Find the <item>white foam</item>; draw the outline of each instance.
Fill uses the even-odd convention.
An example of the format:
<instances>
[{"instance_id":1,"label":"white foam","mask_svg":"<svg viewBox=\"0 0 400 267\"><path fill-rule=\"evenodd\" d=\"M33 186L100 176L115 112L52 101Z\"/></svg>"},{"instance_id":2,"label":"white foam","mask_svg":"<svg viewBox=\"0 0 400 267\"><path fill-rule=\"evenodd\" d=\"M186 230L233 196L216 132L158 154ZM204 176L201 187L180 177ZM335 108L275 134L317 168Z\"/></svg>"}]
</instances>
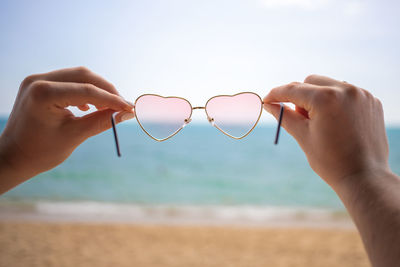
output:
<instances>
[{"instance_id":1,"label":"white foam","mask_svg":"<svg viewBox=\"0 0 400 267\"><path fill-rule=\"evenodd\" d=\"M331 210L301 207L251 206L219 206L171 205L146 205L91 202L36 202L33 210L29 211L13 211L8 208L0 212L0 220L30 220L66 222L109 222L165 224L201 224L222 225L220 224L241 225L276 226L314 226L352 227L352 223L344 212L336 212Z\"/></svg>"}]
</instances>

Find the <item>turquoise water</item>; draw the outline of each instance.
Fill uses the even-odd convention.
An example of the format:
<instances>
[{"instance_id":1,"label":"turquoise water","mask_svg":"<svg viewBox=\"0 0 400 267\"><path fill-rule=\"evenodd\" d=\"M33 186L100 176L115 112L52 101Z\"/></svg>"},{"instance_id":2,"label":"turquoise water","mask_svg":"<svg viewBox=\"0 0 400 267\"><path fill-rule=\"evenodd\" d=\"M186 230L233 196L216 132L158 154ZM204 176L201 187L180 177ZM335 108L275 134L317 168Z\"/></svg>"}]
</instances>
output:
<instances>
[{"instance_id":1,"label":"turquoise water","mask_svg":"<svg viewBox=\"0 0 400 267\"><path fill-rule=\"evenodd\" d=\"M90 139L77 149L68 160L56 168L38 176L12 190L0 197L0 201L93 201L142 204L232 205L253 205L298 206L344 209L334 193L310 168L303 153L290 135L283 131L278 146L273 145L275 126L257 126L249 136L241 140L231 139L209 125L189 125L172 139L159 143L146 136L136 123L127 123L118 126L122 153L122 159L116 156L112 133L108 131ZM388 129L391 152L390 163L395 173L400 173L400 129ZM1 130L5 124L3 119L0 123Z\"/></svg>"}]
</instances>

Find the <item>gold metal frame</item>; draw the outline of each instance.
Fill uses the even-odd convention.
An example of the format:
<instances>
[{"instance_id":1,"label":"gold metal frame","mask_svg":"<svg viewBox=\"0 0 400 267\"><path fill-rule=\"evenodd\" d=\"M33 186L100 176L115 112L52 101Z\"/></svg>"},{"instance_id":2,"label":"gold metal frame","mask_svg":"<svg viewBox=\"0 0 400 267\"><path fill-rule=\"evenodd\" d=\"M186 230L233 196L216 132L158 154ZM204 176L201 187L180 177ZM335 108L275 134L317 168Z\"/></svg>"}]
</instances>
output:
<instances>
[{"instance_id":1,"label":"gold metal frame","mask_svg":"<svg viewBox=\"0 0 400 267\"><path fill-rule=\"evenodd\" d=\"M214 124L214 127L221 131L224 134L234 139L239 140L245 137L251 133L258 123L262 113L263 107L263 102L260 96L257 94L253 92L241 92L233 95L219 95L211 97L206 103L205 107L204 107L207 117L207 118L211 123L210 119L211 119L207 112L207 105L209 102L211 100L217 97L225 96L226 97L233 97L242 94L248 93L256 95L259 99L261 104L260 107L260 111L257 119L255 123L251 129L244 135L240 137L236 137L231 135L224 131L216 124Z\"/></svg>"},{"instance_id":2,"label":"gold metal frame","mask_svg":"<svg viewBox=\"0 0 400 267\"><path fill-rule=\"evenodd\" d=\"M186 99L182 97L174 96L170 96L166 97L156 94L143 94L138 97L135 101L134 106L136 107L137 102L141 97L146 96L157 96L163 98L176 98L181 99L187 102L191 108L191 112L189 116L185 121L185 122L181 127L168 137L162 139L158 139L154 137L148 132L144 128L139 119L136 113L135 117L139 125L144 132L151 138L156 141L161 142L169 139L174 136L184 128L187 124L191 122L191 118L194 110L200 109L204 109L208 120L212 124L213 120L207 112L207 105L209 101L215 98L223 96L228 97L233 97L241 94L250 93L256 95L260 100L261 105L260 106L260 111L257 119L255 123L251 129L244 135L240 137L236 137L229 134L223 130L214 123L213 126L226 135L234 139L238 140L243 138L250 134L259 122L262 113L263 107L263 102L260 96L253 92L242 92L232 95L218 95L214 96L207 100L205 106L199 106L193 107L190 102Z\"/></svg>"},{"instance_id":3,"label":"gold metal frame","mask_svg":"<svg viewBox=\"0 0 400 267\"><path fill-rule=\"evenodd\" d=\"M169 136L163 139L158 139L154 137L148 132L146 131L140 122L136 113L135 111L135 117L139 125L144 132L150 137L154 140L160 142L167 140L172 137L176 135L177 133L183 129L186 124L190 122L190 121L185 124L182 126L172 134ZM180 97L174 96L170 96L166 97L156 94L141 94L135 101L134 105L136 108L136 104L139 99L144 96L157 96L163 98L176 98L181 99L187 102L191 108L191 112L188 119L186 120L191 120L191 117L193 113L193 109L194 109L191 104L187 99Z\"/></svg>"}]
</instances>

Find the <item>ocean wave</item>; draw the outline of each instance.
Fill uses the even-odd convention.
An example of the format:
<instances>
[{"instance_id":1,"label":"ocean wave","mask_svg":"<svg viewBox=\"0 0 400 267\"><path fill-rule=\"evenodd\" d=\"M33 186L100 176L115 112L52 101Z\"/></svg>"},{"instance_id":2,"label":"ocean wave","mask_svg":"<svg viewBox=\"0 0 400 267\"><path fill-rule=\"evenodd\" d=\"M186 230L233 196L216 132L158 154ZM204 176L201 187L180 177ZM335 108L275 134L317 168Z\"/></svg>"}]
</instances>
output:
<instances>
[{"instance_id":1,"label":"ocean wave","mask_svg":"<svg viewBox=\"0 0 400 267\"><path fill-rule=\"evenodd\" d=\"M144 224L192 224L215 225L243 225L266 226L281 226L344 227L353 227L347 213L339 210L310 208L305 207L252 206L246 205L227 206L205 205L147 205L112 203L92 202L48 202L40 201L30 204L30 209L21 209L21 203L17 204L9 203L7 206L3 203L0 207L0 220L23 220L65 222L96 222L103 223L112 222Z\"/></svg>"}]
</instances>

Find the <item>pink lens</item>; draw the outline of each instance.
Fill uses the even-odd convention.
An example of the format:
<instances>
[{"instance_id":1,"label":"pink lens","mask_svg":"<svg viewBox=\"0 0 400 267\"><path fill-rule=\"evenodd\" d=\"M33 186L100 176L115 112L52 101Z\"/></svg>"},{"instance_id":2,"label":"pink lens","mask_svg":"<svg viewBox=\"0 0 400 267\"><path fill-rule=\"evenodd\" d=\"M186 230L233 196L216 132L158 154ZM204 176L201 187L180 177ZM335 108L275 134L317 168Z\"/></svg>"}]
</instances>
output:
<instances>
[{"instance_id":1,"label":"pink lens","mask_svg":"<svg viewBox=\"0 0 400 267\"><path fill-rule=\"evenodd\" d=\"M163 97L155 95L143 95L137 99L135 106L135 111L138 122L146 132L149 135L153 138L159 141L164 140L177 133L185 124L188 119L190 119L192 111L192 107L188 101L181 98L173 97Z\"/></svg>"},{"instance_id":2,"label":"pink lens","mask_svg":"<svg viewBox=\"0 0 400 267\"><path fill-rule=\"evenodd\" d=\"M206 109L207 114L210 120L212 120L215 126L224 133L237 138L241 138L247 135L254 127L258 121L262 111L262 101L258 95L253 93L241 93L233 96L217 96L211 99L207 102Z\"/></svg>"}]
</instances>

